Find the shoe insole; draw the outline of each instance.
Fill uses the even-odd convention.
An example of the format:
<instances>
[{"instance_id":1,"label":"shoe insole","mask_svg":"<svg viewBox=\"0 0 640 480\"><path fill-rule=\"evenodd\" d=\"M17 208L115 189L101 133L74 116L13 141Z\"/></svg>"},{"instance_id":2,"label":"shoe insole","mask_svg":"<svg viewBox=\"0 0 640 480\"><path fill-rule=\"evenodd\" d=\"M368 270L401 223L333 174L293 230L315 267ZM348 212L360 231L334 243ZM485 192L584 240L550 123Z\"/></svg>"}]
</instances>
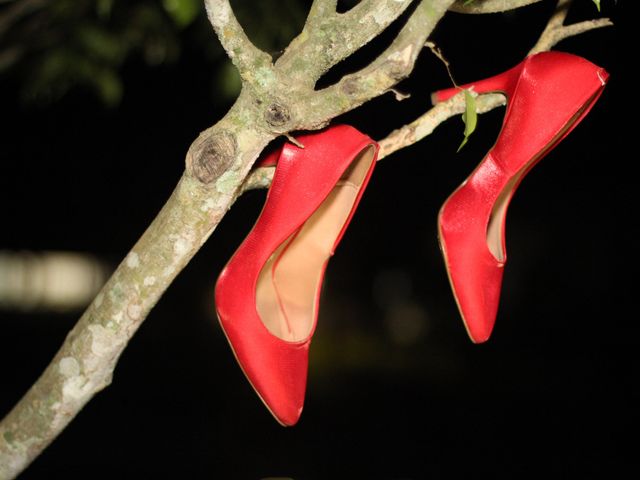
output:
<instances>
[{"instance_id":1,"label":"shoe insole","mask_svg":"<svg viewBox=\"0 0 640 480\"><path fill-rule=\"evenodd\" d=\"M256 308L261 319L270 332L281 339L294 342L305 340L309 335L313 327L325 265L331 255L335 242L352 210L363 182L374 158L374 149L370 146L359 153L326 198L304 224L281 245L271 256L261 271L257 282L256 299Z\"/></svg>"},{"instance_id":2,"label":"shoe insole","mask_svg":"<svg viewBox=\"0 0 640 480\"><path fill-rule=\"evenodd\" d=\"M599 89L596 93L589 98L583 105L565 124L544 148L523 166L507 183L499 195L493 207L487 229L486 237L488 248L499 263L505 261L506 257L506 253L503 244L505 221L506 214L509 203L513 195L523 176L543 157L553 148L575 127L588 111L597 99L601 93L602 89Z\"/></svg>"}]
</instances>

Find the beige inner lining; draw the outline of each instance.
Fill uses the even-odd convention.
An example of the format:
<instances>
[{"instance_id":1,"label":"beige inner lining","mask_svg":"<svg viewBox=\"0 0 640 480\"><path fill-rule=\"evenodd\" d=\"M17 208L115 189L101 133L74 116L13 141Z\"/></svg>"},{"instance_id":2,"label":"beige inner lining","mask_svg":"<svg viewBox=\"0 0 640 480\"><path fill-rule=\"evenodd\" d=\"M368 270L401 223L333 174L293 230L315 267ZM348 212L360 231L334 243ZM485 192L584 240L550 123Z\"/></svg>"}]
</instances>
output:
<instances>
[{"instance_id":1,"label":"beige inner lining","mask_svg":"<svg viewBox=\"0 0 640 480\"><path fill-rule=\"evenodd\" d=\"M506 255L503 245L505 218L509 202L522 176L548 151L553 148L566 132L582 117L585 112L599 96L600 89L578 110L564 126L543 149L521 168L519 172L510 179L499 195L493 207L487 229L486 237L488 248L496 259L501 262L505 261Z\"/></svg>"},{"instance_id":2,"label":"beige inner lining","mask_svg":"<svg viewBox=\"0 0 640 480\"><path fill-rule=\"evenodd\" d=\"M352 210L363 181L374 159L374 146L368 146L359 153L343 174L334 188L318 208L301 227L276 249L264 266L258 277L256 295L256 307L261 320L272 334L284 340L294 342L306 339L310 333L314 323L317 293L321 287L323 267L330 256L337 237Z\"/></svg>"}]
</instances>

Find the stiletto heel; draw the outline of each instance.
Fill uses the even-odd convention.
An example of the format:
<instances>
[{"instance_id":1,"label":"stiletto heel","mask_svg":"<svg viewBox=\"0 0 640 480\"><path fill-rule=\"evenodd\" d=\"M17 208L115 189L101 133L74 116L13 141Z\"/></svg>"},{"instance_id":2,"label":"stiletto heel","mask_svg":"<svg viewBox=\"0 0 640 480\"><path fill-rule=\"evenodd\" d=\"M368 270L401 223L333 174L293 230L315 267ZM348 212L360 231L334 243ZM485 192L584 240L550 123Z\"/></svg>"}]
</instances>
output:
<instances>
[{"instance_id":1,"label":"stiletto heel","mask_svg":"<svg viewBox=\"0 0 640 480\"><path fill-rule=\"evenodd\" d=\"M463 85L459 87L453 87L437 91L432 93L431 98L432 103L435 104L445 101L459 93L465 89L472 90L478 94L492 92L507 91L511 91L514 85L517 81L522 67L522 63L511 69L491 77L471 83Z\"/></svg>"},{"instance_id":2,"label":"stiletto heel","mask_svg":"<svg viewBox=\"0 0 640 480\"><path fill-rule=\"evenodd\" d=\"M477 343L487 341L493 329L499 302L504 266L507 259L504 234L507 208L514 193L526 173L565 137L586 115L599 97L608 79L607 71L580 57L560 52L546 52L528 57L516 67L489 79L465 85L460 88L471 88L478 93L497 91L503 92L508 100L502 128L496 143L472 173L444 203L438 215L439 241L453 293L470 338ZM444 101L459 92L459 88L450 88L431 95L435 102Z\"/></svg>"},{"instance_id":3,"label":"stiletto heel","mask_svg":"<svg viewBox=\"0 0 640 480\"><path fill-rule=\"evenodd\" d=\"M352 127L339 125L318 133L298 137L304 149L287 143L281 151L270 154L260 165L276 163L276 171L262 212L254 227L220 274L215 290L216 309L221 326L241 367L252 386L277 421L286 426L294 425L299 419L303 406L306 386L309 346L316 327L321 286L327 262L344 234L372 173L377 158L378 144Z\"/></svg>"}]
</instances>

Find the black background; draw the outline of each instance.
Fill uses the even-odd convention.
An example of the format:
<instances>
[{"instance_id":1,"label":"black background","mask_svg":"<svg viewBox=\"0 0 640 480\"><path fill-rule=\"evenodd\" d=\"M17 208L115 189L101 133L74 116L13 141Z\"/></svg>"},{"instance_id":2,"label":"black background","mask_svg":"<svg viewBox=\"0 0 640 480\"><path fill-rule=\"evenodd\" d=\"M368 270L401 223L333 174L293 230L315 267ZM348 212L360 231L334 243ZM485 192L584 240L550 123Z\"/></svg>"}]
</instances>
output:
<instances>
[{"instance_id":1,"label":"black background","mask_svg":"<svg viewBox=\"0 0 640 480\"><path fill-rule=\"evenodd\" d=\"M251 192L239 200L210 239L160 301L123 354L110 387L99 393L21 478L222 478L255 479L278 475L294 478L445 478L480 473L500 478L594 478L637 470L637 349L640 341L633 289L637 287L636 272L635 88L629 69L637 54L627 40L632 20L628 2L602 4L618 25L565 41L556 48L584 56L612 73L609 85L587 119L525 178L512 202L507 221L508 262L496 329L488 344L474 345L468 340L451 294L436 241L436 214L449 193L465 178L496 139L504 110L481 116L477 132L460 154L455 154L463 128L459 118L445 123L431 137L380 162L349 230L327 270L318 327L313 343L305 409L297 427L282 428L272 419L242 375L215 320L212 293L217 274L252 225L261 208L264 192ZM125 68L125 98L118 109L106 110L90 93L75 91L48 109L21 107L9 82L0 83L3 124L0 146L0 249L69 250L93 253L114 265L124 256L166 200L182 171L185 151L198 133L221 117L227 107L211 99L211 68L193 45L174 67L149 68L132 59ZM512 14L489 16L447 15L433 37L450 60L457 81L466 82L502 71L518 63L541 31L554 2L544 2ZM0 312L0 416L11 408L48 363L79 315L4 312ZM427 109L429 91L450 85L442 65L425 49L413 76L399 87L413 96L400 104L387 94L340 119L379 139ZM419 313L420 334L406 342L394 341L389 321L400 310ZM389 39L385 37L328 76L328 81L369 61ZM591 1L578 0L569 21L597 16Z\"/></svg>"}]
</instances>

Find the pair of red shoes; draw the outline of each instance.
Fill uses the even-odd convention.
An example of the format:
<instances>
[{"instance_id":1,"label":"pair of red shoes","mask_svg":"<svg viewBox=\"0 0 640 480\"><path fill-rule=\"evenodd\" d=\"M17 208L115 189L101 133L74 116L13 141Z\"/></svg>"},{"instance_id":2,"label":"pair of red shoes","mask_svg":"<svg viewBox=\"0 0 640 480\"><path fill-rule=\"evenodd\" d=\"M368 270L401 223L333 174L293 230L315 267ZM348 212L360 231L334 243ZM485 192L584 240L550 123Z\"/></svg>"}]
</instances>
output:
<instances>
[{"instance_id":1,"label":"pair of red shoes","mask_svg":"<svg viewBox=\"0 0 640 480\"><path fill-rule=\"evenodd\" d=\"M215 295L218 318L241 367L255 390L276 419L283 425L294 425L300 417L305 395L309 346L317 321L320 290L327 262L343 235L373 171L378 151L377 143L351 127L342 125L298 138L305 148L287 144L260 163L278 165L264 207L253 229L226 266L217 282ZM439 239L453 292L469 335L474 342L486 342L494 326L506 258L504 229L507 207L515 190L525 174L584 118L601 93L608 77L604 70L577 56L554 52L532 55L517 66L495 77L464 86L478 93L502 91L509 99L501 133L495 145L474 171L445 202L438 215ZM444 101L460 91L457 87L434 93L435 102Z\"/></svg>"}]
</instances>

